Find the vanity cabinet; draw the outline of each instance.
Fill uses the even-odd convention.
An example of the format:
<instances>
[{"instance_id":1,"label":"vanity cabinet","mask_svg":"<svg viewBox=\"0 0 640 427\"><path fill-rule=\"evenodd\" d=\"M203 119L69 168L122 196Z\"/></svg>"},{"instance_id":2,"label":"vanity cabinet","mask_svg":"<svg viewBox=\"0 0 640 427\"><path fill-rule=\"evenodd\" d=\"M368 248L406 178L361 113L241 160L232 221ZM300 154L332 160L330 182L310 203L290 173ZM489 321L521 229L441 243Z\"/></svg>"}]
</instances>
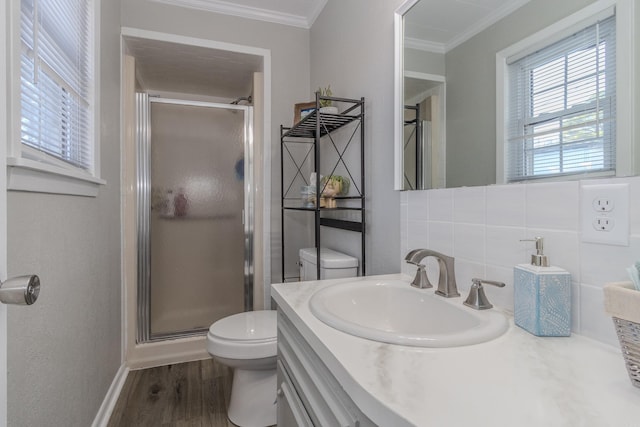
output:
<instances>
[{"instance_id":1,"label":"vanity cabinet","mask_svg":"<svg viewBox=\"0 0 640 427\"><path fill-rule=\"evenodd\" d=\"M278 314L278 360L277 364L278 386L278 410L277 423L278 427L325 427L371 427L376 425L362 413L340 385L335 378L284 313L279 309Z\"/></svg>"},{"instance_id":2,"label":"vanity cabinet","mask_svg":"<svg viewBox=\"0 0 640 427\"><path fill-rule=\"evenodd\" d=\"M366 275L365 212L365 141L364 137L365 105L364 98L353 99L322 96L317 92L315 103L311 103L306 115L291 127L280 126L281 144L281 215L282 282L298 281L297 270L292 268L291 258L298 255L297 248L291 248L291 237L305 233L310 230L301 230L302 219L298 215L313 215L313 235L317 251L316 264L316 278L320 280L321 252L321 226L356 234L360 241L360 275ZM327 102L334 104L339 112L329 112L320 106ZM321 175L327 179L322 181ZM291 277L287 277L288 270Z\"/></svg>"}]
</instances>

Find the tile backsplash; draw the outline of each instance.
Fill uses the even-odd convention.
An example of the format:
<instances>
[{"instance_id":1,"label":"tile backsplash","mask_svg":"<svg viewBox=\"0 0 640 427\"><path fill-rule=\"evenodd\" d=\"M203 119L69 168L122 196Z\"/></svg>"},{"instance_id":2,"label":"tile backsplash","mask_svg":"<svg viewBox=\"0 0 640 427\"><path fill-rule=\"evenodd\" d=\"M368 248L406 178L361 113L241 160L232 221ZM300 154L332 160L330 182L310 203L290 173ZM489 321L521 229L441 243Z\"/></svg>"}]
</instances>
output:
<instances>
[{"instance_id":1,"label":"tile backsplash","mask_svg":"<svg viewBox=\"0 0 640 427\"><path fill-rule=\"evenodd\" d=\"M572 275L572 331L616 347L618 343L611 319L604 311L602 289L605 283L629 280L625 269L640 259L640 177L548 183L519 184L403 192L401 196L401 254L402 272L413 275L416 267L404 263L404 256L410 249L428 248L456 257L456 278L460 292L465 299L473 277L506 282L506 288L485 287L488 298L495 305L513 312L513 267L517 264L530 262L530 253L535 253L534 243L519 241L541 235L545 240L545 254L549 256L551 264L566 269ZM629 183L630 246L617 246L581 242L580 186L595 183ZM437 283L437 265L434 260L428 259L428 273L431 281Z\"/></svg>"}]
</instances>

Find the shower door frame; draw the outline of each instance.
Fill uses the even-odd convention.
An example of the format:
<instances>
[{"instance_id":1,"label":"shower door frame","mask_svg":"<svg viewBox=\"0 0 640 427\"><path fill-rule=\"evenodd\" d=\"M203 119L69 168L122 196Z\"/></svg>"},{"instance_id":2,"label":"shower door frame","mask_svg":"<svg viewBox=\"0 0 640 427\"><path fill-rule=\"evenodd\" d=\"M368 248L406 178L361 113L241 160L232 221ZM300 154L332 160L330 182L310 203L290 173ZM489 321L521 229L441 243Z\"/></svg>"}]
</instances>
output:
<instances>
[{"instance_id":1,"label":"shower door frame","mask_svg":"<svg viewBox=\"0 0 640 427\"><path fill-rule=\"evenodd\" d=\"M137 286L137 320L136 343L146 343L202 335L208 329L198 329L151 335L150 309L151 305L150 246L151 178L150 168L151 148L151 103L169 104L243 111L244 117L243 135L244 155L244 206L242 214L244 233L244 311L253 310L254 264L253 258L254 248L254 191L253 126L253 110L252 106L195 101L150 96L146 93L136 92L136 187L137 257L138 261Z\"/></svg>"}]
</instances>

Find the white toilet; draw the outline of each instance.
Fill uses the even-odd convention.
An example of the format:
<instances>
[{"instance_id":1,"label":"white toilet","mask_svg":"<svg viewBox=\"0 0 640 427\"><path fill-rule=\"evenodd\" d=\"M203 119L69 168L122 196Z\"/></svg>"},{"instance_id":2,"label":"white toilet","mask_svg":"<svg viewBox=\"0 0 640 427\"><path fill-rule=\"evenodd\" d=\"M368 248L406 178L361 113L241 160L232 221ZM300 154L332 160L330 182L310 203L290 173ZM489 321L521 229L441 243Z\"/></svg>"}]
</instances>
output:
<instances>
[{"instance_id":1,"label":"white toilet","mask_svg":"<svg viewBox=\"0 0 640 427\"><path fill-rule=\"evenodd\" d=\"M340 252L325 248L321 248L320 257L320 280L329 279L355 277L358 273L358 259ZM315 248L305 248L299 250L300 266L300 281L317 280L317 249Z\"/></svg>"},{"instance_id":2,"label":"white toilet","mask_svg":"<svg viewBox=\"0 0 640 427\"><path fill-rule=\"evenodd\" d=\"M239 313L222 319L210 326L207 338L207 350L218 361L234 369L232 388L227 417L235 424L242 427L264 427L276 424L276 392L277 384L276 377L277 333L276 310L264 310Z\"/></svg>"},{"instance_id":3,"label":"white toilet","mask_svg":"<svg viewBox=\"0 0 640 427\"><path fill-rule=\"evenodd\" d=\"M228 414L229 420L240 427L264 427L276 424L276 392L277 386L276 371L277 349L277 312L273 310L264 310L239 313L216 321L209 329L207 337L207 350L218 361L234 369L232 388ZM322 247L321 254L321 279L358 276L358 259ZM315 280L317 271L316 257L317 253L315 247L300 250L301 280Z\"/></svg>"}]
</instances>

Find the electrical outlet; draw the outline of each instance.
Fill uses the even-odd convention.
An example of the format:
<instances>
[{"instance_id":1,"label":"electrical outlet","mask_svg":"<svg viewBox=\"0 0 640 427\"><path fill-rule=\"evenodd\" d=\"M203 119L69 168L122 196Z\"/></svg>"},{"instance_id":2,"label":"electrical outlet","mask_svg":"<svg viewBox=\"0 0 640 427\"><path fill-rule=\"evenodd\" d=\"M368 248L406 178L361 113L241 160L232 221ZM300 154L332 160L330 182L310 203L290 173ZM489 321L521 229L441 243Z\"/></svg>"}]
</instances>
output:
<instances>
[{"instance_id":1,"label":"electrical outlet","mask_svg":"<svg viewBox=\"0 0 640 427\"><path fill-rule=\"evenodd\" d=\"M583 242L625 246L629 246L629 191L628 184L600 184L596 185L581 185L581 237Z\"/></svg>"},{"instance_id":2,"label":"electrical outlet","mask_svg":"<svg viewBox=\"0 0 640 427\"><path fill-rule=\"evenodd\" d=\"M615 226L615 222L612 218L604 217L596 217L596 218L593 222L593 226L596 231L605 231L609 232L612 231Z\"/></svg>"},{"instance_id":3,"label":"electrical outlet","mask_svg":"<svg viewBox=\"0 0 640 427\"><path fill-rule=\"evenodd\" d=\"M614 208L614 202L613 200L606 197L596 197L593 201L593 209L599 212L609 212L613 210Z\"/></svg>"}]
</instances>

